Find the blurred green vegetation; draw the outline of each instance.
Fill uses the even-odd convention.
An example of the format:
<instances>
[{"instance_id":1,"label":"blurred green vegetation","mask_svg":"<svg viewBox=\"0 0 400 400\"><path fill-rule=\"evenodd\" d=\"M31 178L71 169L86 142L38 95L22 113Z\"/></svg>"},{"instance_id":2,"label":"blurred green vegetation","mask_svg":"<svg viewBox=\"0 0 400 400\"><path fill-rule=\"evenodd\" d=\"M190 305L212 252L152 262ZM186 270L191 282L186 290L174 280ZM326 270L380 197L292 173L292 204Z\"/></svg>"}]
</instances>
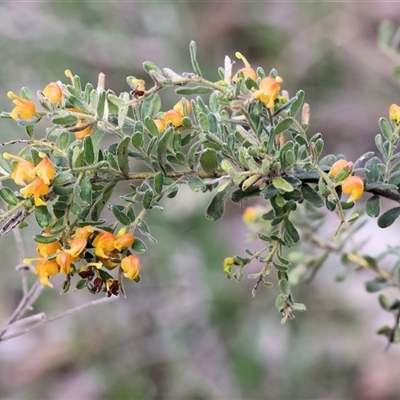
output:
<instances>
[{"instance_id":1,"label":"blurred green vegetation","mask_svg":"<svg viewBox=\"0 0 400 400\"><path fill-rule=\"evenodd\" d=\"M255 299L251 298L252 281L245 279L239 284L224 278L221 261L244 247L245 236L240 207L229 206L222 225L205 220L204 213L209 197L182 190L178 201L165 202L165 211L151 213L148 223L159 243L148 245L148 251L142 258L143 275L140 284L126 283L127 298L59 320L31 334L0 344L0 399L205 399L344 399L391 400L400 396L397 374L400 348L394 348L387 354L382 353L383 339L374 336L374 330L379 324L379 307L374 296L365 294L361 285L368 275L353 277L339 285L333 279L344 270L334 258L311 284L293 289L296 298L307 305L308 311L282 327L274 305L274 289L259 290ZM391 63L375 45L375 33L379 20L400 10L400 6L368 1L368 9L362 4L318 2L193 2L187 1L95 2L87 1L10 2L2 4L0 10L0 51L1 55L0 106L5 111L12 109L6 93L28 85L33 94L51 81L63 79L66 67L81 76L83 82L96 82L99 71L106 73L106 85L117 92L128 90L124 77L131 74L143 79L142 61L150 60L162 67L167 66L180 72L190 70L188 47L190 40L197 40L198 56L205 75L219 80L217 70L225 56L240 51L255 66L261 65L266 71L274 67L284 79L284 88L293 93L302 88L311 107L311 132L322 131L326 140L326 152L343 152L350 158L372 149L379 116L386 116L390 102L398 101L398 85L390 76ZM3 275L0 284L0 317L4 322L15 307L21 294L20 280L14 268L20 261L12 234L0 242ZM88 293L71 292L64 296L46 288L35 309L50 315L93 299ZM0 132L1 142L23 136L23 130L11 121L2 120ZM22 231L25 256L35 254L29 227ZM175 103L177 95L163 96L165 110Z\"/></svg>"}]
</instances>

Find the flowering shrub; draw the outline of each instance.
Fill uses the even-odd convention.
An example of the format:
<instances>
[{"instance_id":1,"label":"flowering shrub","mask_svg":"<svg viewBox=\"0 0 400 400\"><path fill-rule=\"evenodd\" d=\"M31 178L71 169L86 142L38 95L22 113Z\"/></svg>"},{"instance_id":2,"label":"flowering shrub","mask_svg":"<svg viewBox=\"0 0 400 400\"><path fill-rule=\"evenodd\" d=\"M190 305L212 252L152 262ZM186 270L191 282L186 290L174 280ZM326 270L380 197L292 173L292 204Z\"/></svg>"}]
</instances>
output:
<instances>
[{"instance_id":1,"label":"flowering shrub","mask_svg":"<svg viewBox=\"0 0 400 400\"><path fill-rule=\"evenodd\" d=\"M19 154L4 152L0 158L2 181L12 180L20 189L15 191L4 185L0 191L6 210L0 217L2 236L15 228L24 226L29 215L34 214L39 229L33 239L37 244L37 255L22 262L33 266L41 284L52 287L52 277L63 274L62 294L71 289L86 289L95 294L104 291L109 298L123 293L123 278L140 282L140 254L146 250L145 240L154 240L145 221L146 212L162 209L161 199L173 199L184 183L196 192L216 192L206 211L206 218L216 221L223 217L226 199L242 205L249 198L259 197L263 205L244 210L244 221L263 244L256 253L245 248L246 255L228 255L223 262L223 271L227 277L240 281L247 265L254 260L259 262L259 272L248 275L255 280L252 292L254 297L260 285L271 287L274 283L266 279L274 271L278 291L276 305L284 321L293 318L295 311L305 311L305 305L294 300L290 284L314 275L332 250L332 246L320 244L321 253L312 258L305 257L301 272L291 258L291 249L298 248L298 243L309 240L319 243L314 236L323 215L315 209L325 209L338 214L337 226L332 227L332 240L336 241L335 251L342 253L342 262L369 269L377 276L366 285L371 292L399 284L398 262L392 270L383 272L376 259L360 253L357 248L346 249L349 236L361 226L359 220L364 214L377 219L381 229L391 225L400 214L400 206L381 213L379 200L383 197L399 202L400 175L397 150L400 127L400 106L390 105L389 119L381 118L379 122L381 133L375 136L380 158L369 152L350 163L341 155L322 156L324 144L321 133L308 135L310 108L301 89L292 97L283 88L283 80L273 68L268 74L260 67L254 70L242 54L235 53L245 66L233 74L231 58L226 57L224 67L219 69L220 80L212 81L203 77L196 58L196 45L192 41L190 50L193 72L180 73L145 62L144 67L153 84L147 87L144 80L131 76L126 79L130 89L118 95L105 87L105 77L101 73L96 88L90 82L83 86L78 76L66 71L67 81L51 82L33 98L27 87L22 89L20 96L8 92L16 107L10 112L2 112L2 117L15 119L26 131L28 139L11 141L3 145L26 144ZM395 314L395 327L381 327L380 333L387 335L390 342L400 341L400 300L391 300L382 294L379 299L384 309ZM172 87L179 97L172 110L163 109L158 92ZM111 195L118 182L128 182L127 189L116 205ZM35 126L43 118L51 123L45 132L35 133ZM358 212L352 213L355 204L365 192L368 196L366 203L360 203ZM103 208L108 208L113 218L104 219ZM110 146L105 146L105 139L114 141Z\"/></svg>"}]
</instances>

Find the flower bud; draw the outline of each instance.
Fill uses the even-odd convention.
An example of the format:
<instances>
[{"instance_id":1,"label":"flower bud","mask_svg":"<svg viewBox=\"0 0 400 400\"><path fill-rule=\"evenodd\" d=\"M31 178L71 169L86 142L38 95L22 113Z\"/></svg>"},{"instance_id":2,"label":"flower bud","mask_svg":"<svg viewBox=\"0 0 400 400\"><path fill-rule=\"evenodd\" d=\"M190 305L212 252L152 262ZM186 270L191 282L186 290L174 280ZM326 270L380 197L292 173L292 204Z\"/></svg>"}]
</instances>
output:
<instances>
[{"instance_id":1,"label":"flower bud","mask_svg":"<svg viewBox=\"0 0 400 400\"><path fill-rule=\"evenodd\" d=\"M43 89L43 93L48 100L53 104L54 104L58 103L61 99L63 94L61 89L59 85L55 82L51 82Z\"/></svg>"}]
</instances>

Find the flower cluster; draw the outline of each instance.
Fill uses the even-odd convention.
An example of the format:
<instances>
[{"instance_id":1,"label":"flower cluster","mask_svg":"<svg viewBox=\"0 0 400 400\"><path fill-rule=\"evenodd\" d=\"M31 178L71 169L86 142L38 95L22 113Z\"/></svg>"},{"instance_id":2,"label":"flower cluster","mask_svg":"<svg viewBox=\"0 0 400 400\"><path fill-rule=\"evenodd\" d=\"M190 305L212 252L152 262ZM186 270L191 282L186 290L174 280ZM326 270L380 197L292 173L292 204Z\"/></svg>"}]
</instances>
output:
<instances>
[{"instance_id":1,"label":"flower cluster","mask_svg":"<svg viewBox=\"0 0 400 400\"><path fill-rule=\"evenodd\" d=\"M329 171L329 175L335 178L336 182L341 185L343 193L350 195L347 202L351 202L359 199L362 195L364 191L364 181L363 177L351 175L353 167L353 163L348 161L344 159L340 159L334 163Z\"/></svg>"},{"instance_id":2,"label":"flower cluster","mask_svg":"<svg viewBox=\"0 0 400 400\"><path fill-rule=\"evenodd\" d=\"M134 241L134 237L132 233L127 233L125 228L120 229L116 236L112 233L92 226L85 226L76 229L69 239L60 238L48 243L38 243L36 249L39 257L24 260L24 264L30 264L37 261L35 273L39 275L41 284L53 287L48 278L54 276L60 273L69 276L77 273L87 281L85 283L91 291L96 292L100 291L104 283L108 293L107 282L111 279L108 274L105 275L100 273L100 268L113 269L119 264L126 278L135 280L139 277L140 267L140 262L137 256L127 253L126 249L132 245ZM79 267L75 265L82 260L86 262ZM110 290L113 295L117 291L114 283L114 290ZM43 237L50 236L49 233L44 233ZM122 260L120 257L122 252Z\"/></svg>"},{"instance_id":3,"label":"flower cluster","mask_svg":"<svg viewBox=\"0 0 400 400\"><path fill-rule=\"evenodd\" d=\"M17 185L26 185L26 182L30 182L28 185L20 189L20 193L26 198L33 196L35 206L45 205L47 203L40 198L50 192L49 186L51 181L55 175L55 170L52 163L45 153L39 153L39 156L43 159L35 166L31 161L5 152L2 156L6 159L13 159L17 161L13 171L10 176Z\"/></svg>"},{"instance_id":4,"label":"flower cluster","mask_svg":"<svg viewBox=\"0 0 400 400\"><path fill-rule=\"evenodd\" d=\"M260 81L258 90L254 91L252 95L253 99L257 99L261 101L265 104L267 108L274 108L275 100L279 97L280 85L284 80L279 76L273 77L269 76L264 78ZM243 74L244 79L250 78L255 81L257 80L257 74L255 70L250 65L247 60L241 53L238 52L235 54L238 59L242 60L245 65L245 67L239 70L232 78L232 82L235 83L238 81L239 74Z\"/></svg>"},{"instance_id":5,"label":"flower cluster","mask_svg":"<svg viewBox=\"0 0 400 400\"><path fill-rule=\"evenodd\" d=\"M182 121L184 117L191 113L192 108L189 100L185 99L182 99L176 103L172 109L164 113L161 118L153 119L156 125L159 132L164 131L170 122L175 128L182 126Z\"/></svg>"}]
</instances>

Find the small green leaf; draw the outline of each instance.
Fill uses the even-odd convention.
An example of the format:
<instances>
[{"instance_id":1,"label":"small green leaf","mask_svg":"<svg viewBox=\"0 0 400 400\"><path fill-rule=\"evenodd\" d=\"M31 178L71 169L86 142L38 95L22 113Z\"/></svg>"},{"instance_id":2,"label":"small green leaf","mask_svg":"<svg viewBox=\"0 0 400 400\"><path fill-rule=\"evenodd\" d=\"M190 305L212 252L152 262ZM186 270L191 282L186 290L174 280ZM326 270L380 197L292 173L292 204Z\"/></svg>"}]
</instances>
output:
<instances>
[{"instance_id":1,"label":"small green leaf","mask_svg":"<svg viewBox=\"0 0 400 400\"><path fill-rule=\"evenodd\" d=\"M285 192L290 192L294 190L293 186L283 178L279 176L277 177L276 177L272 180L272 184L276 189L281 190Z\"/></svg>"},{"instance_id":2,"label":"small green leaf","mask_svg":"<svg viewBox=\"0 0 400 400\"><path fill-rule=\"evenodd\" d=\"M375 278L377 279L365 282L365 287L367 292L372 293L379 291L383 289L388 286L388 284L386 280L381 278Z\"/></svg>"},{"instance_id":3,"label":"small green leaf","mask_svg":"<svg viewBox=\"0 0 400 400\"><path fill-rule=\"evenodd\" d=\"M291 127L293 123L293 118L285 118L279 122L275 128L274 133L274 135L277 135L285 131Z\"/></svg>"},{"instance_id":4,"label":"small green leaf","mask_svg":"<svg viewBox=\"0 0 400 400\"><path fill-rule=\"evenodd\" d=\"M143 64L143 68L144 68L146 72L154 71L158 73L161 76L163 76L163 74L162 70L153 63L149 61L145 61Z\"/></svg>"},{"instance_id":5,"label":"small green leaf","mask_svg":"<svg viewBox=\"0 0 400 400\"><path fill-rule=\"evenodd\" d=\"M62 115L58 115L52 118L51 122L54 124L59 125L73 125L77 123L79 119L77 116L67 113L69 114Z\"/></svg>"},{"instance_id":6,"label":"small green leaf","mask_svg":"<svg viewBox=\"0 0 400 400\"><path fill-rule=\"evenodd\" d=\"M70 133L65 131L58 136L56 142L56 146L60 148L62 151L66 151L70 143L71 137Z\"/></svg>"},{"instance_id":7,"label":"small green leaf","mask_svg":"<svg viewBox=\"0 0 400 400\"><path fill-rule=\"evenodd\" d=\"M378 226L381 228L386 228L394 223L395 220L399 217L400 213L400 207L396 207L387 211L381 215L378 219Z\"/></svg>"},{"instance_id":8,"label":"small green leaf","mask_svg":"<svg viewBox=\"0 0 400 400\"><path fill-rule=\"evenodd\" d=\"M138 149L139 149L142 147L143 141L143 134L139 132L135 132L132 136L131 138L131 142L134 147Z\"/></svg>"},{"instance_id":9,"label":"small green leaf","mask_svg":"<svg viewBox=\"0 0 400 400\"><path fill-rule=\"evenodd\" d=\"M43 235L34 235L33 237L34 241L38 243L45 244L52 243L58 240L58 235L45 236Z\"/></svg>"},{"instance_id":10,"label":"small green leaf","mask_svg":"<svg viewBox=\"0 0 400 400\"><path fill-rule=\"evenodd\" d=\"M49 226L52 221L52 216L45 205L41 206L36 206L35 209L35 217L38 224L41 228L45 228Z\"/></svg>"},{"instance_id":11,"label":"small green leaf","mask_svg":"<svg viewBox=\"0 0 400 400\"><path fill-rule=\"evenodd\" d=\"M380 212L380 198L378 195L374 195L367 200L366 205L366 212L368 216L375 218L379 216Z\"/></svg>"},{"instance_id":12,"label":"small green leaf","mask_svg":"<svg viewBox=\"0 0 400 400\"><path fill-rule=\"evenodd\" d=\"M214 197L211 202L206 211L206 218L212 221L216 221L222 217L224 213L225 209L225 201L229 191L233 185L233 183L230 183L224 187L223 190L219 191Z\"/></svg>"},{"instance_id":13,"label":"small green leaf","mask_svg":"<svg viewBox=\"0 0 400 400\"><path fill-rule=\"evenodd\" d=\"M147 209L151 208L152 202L154 195L153 190L150 188L149 188L144 192L142 203L144 208Z\"/></svg>"},{"instance_id":14,"label":"small green leaf","mask_svg":"<svg viewBox=\"0 0 400 400\"><path fill-rule=\"evenodd\" d=\"M204 191L206 189L206 185L201 178L196 175L192 174L191 175L187 175L183 181L183 182L187 183L192 190L196 192Z\"/></svg>"},{"instance_id":15,"label":"small green leaf","mask_svg":"<svg viewBox=\"0 0 400 400\"><path fill-rule=\"evenodd\" d=\"M192 40L190 43L189 49L190 51L190 56L193 69L196 74L200 77L202 76L201 73L201 71L199 65L197 61L197 57L196 52L197 54L197 49L196 42Z\"/></svg>"},{"instance_id":16,"label":"small green leaf","mask_svg":"<svg viewBox=\"0 0 400 400\"><path fill-rule=\"evenodd\" d=\"M69 183L73 183L75 179L73 175L69 173L65 172L60 172L53 178L51 182L52 186L62 186Z\"/></svg>"},{"instance_id":17,"label":"small green leaf","mask_svg":"<svg viewBox=\"0 0 400 400\"><path fill-rule=\"evenodd\" d=\"M390 125L386 118L381 117L379 120L379 126L383 135L386 140L390 141L393 135L393 133Z\"/></svg>"},{"instance_id":18,"label":"small green leaf","mask_svg":"<svg viewBox=\"0 0 400 400\"><path fill-rule=\"evenodd\" d=\"M90 135L86 135L83 141L85 159L88 165L92 165L95 161L94 151L92 139Z\"/></svg>"},{"instance_id":19,"label":"small green leaf","mask_svg":"<svg viewBox=\"0 0 400 400\"><path fill-rule=\"evenodd\" d=\"M296 94L296 98L297 98L290 108L290 113L292 117L295 117L300 109L303 103L305 94L303 90L299 90Z\"/></svg>"},{"instance_id":20,"label":"small green leaf","mask_svg":"<svg viewBox=\"0 0 400 400\"><path fill-rule=\"evenodd\" d=\"M293 241L294 242L298 242L300 239L299 233L293 224L289 219L287 219L285 224L285 228L287 233L291 238Z\"/></svg>"},{"instance_id":21,"label":"small green leaf","mask_svg":"<svg viewBox=\"0 0 400 400\"><path fill-rule=\"evenodd\" d=\"M100 119L102 119L104 114L105 105L106 97L106 93L103 89L102 93L101 91L98 98L97 111L97 117Z\"/></svg>"},{"instance_id":22,"label":"small green leaf","mask_svg":"<svg viewBox=\"0 0 400 400\"><path fill-rule=\"evenodd\" d=\"M153 242L157 242L157 241L151 234L149 229L147 225L144 221L141 221L139 225L138 224L138 228L141 234L147 237Z\"/></svg>"},{"instance_id":23,"label":"small green leaf","mask_svg":"<svg viewBox=\"0 0 400 400\"><path fill-rule=\"evenodd\" d=\"M206 149L201 155L199 160L201 165L205 172L210 173L211 173L215 172L218 168L218 163L217 152L213 149Z\"/></svg>"},{"instance_id":24,"label":"small green leaf","mask_svg":"<svg viewBox=\"0 0 400 400\"><path fill-rule=\"evenodd\" d=\"M10 188L6 187L2 187L1 189L0 187L0 197L8 204L12 206L14 206L18 204L19 202L18 198L16 197L14 193Z\"/></svg>"},{"instance_id":25,"label":"small green leaf","mask_svg":"<svg viewBox=\"0 0 400 400\"><path fill-rule=\"evenodd\" d=\"M145 117L144 121L147 129L151 136L157 136L160 134L156 125L153 119L149 118L150 117Z\"/></svg>"},{"instance_id":26,"label":"small green leaf","mask_svg":"<svg viewBox=\"0 0 400 400\"><path fill-rule=\"evenodd\" d=\"M280 312L285 309L286 304L284 299L282 295L280 294L277 298L275 302L275 305L279 312Z\"/></svg>"},{"instance_id":27,"label":"small green leaf","mask_svg":"<svg viewBox=\"0 0 400 400\"><path fill-rule=\"evenodd\" d=\"M97 221L99 219L101 212L111 196L114 188L117 182L113 182L109 184L109 185L104 191L102 196L97 200L93 207L91 214L91 218L93 221Z\"/></svg>"},{"instance_id":28,"label":"small green leaf","mask_svg":"<svg viewBox=\"0 0 400 400\"><path fill-rule=\"evenodd\" d=\"M161 168L165 169L167 160L167 145L169 140L171 136L174 132L174 128L168 127L164 132L158 139L157 154L159 164Z\"/></svg>"},{"instance_id":29,"label":"small green leaf","mask_svg":"<svg viewBox=\"0 0 400 400\"><path fill-rule=\"evenodd\" d=\"M123 225L126 226L130 224L132 222L128 216L123 206L114 205L110 205L109 208L109 209L113 214L118 221L119 222Z\"/></svg>"},{"instance_id":30,"label":"small green leaf","mask_svg":"<svg viewBox=\"0 0 400 400\"><path fill-rule=\"evenodd\" d=\"M147 247L144 242L140 239L136 237L135 237L134 241L131 247L133 251L137 252L138 253L142 253L146 251Z\"/></svg>"},{"instance_id":31,"label":"small green leaf","mask_svg":"<svg viewBox=\"0 0 400 400\"><path fill-rule=\"evenodd\" d=\"M316 191L307 184L303 184L301 188L301 192L305 200L307 201L315 207L319 208L324 206L324 202L320 195L319 195L317 191Z\"/></svg>"},{"instance_id":32,"label":"small green leaf","mask_svg":"<svg viewBox=\"0 0 400 400\"><path fill-rule=\"evenodd\" d=\"M79 196L84 204L89 205L93 204L92 203L92 187L90 177L88 174L84 174L81 179L79 183L79 185L80 191Z\"/></svg>"},{"instance_id":33,"label":"small green leaf","mask_svg":"<svg viewBox=\"0 0 400 400\"><path fill-rule=\"evenodd\" d=\"M206 86L202 86L198 85L200 86L190 87L185 87L176 89L175 92L180 95L185 95L204 94L208 94L212 92L214 90Z\"/></svg>"},{"instance_id":34,"label":"small green leaf","mask_svg":"<svg viewBox=\"0 0 400 400\"><path fill-rule=\"evenodd\" d=\"M129 136L125 136L118 145L117 148L116 152L118 163L119 170L124 174L127 175L129 172L128 151L128 146L130 142L131 138Z\"/></svg>"},{"instance_id":35,"label":"small green leaf","mask_svg":"<svg viewBox=\"0 0 400 400\"><path fill-rule=\"evenodd\" d=\"M164 177L162 172L157 172L155 176L154 177L154 188L157 193L161 193L162 192L163 184Z\"/></svg>"}]
</instances>

